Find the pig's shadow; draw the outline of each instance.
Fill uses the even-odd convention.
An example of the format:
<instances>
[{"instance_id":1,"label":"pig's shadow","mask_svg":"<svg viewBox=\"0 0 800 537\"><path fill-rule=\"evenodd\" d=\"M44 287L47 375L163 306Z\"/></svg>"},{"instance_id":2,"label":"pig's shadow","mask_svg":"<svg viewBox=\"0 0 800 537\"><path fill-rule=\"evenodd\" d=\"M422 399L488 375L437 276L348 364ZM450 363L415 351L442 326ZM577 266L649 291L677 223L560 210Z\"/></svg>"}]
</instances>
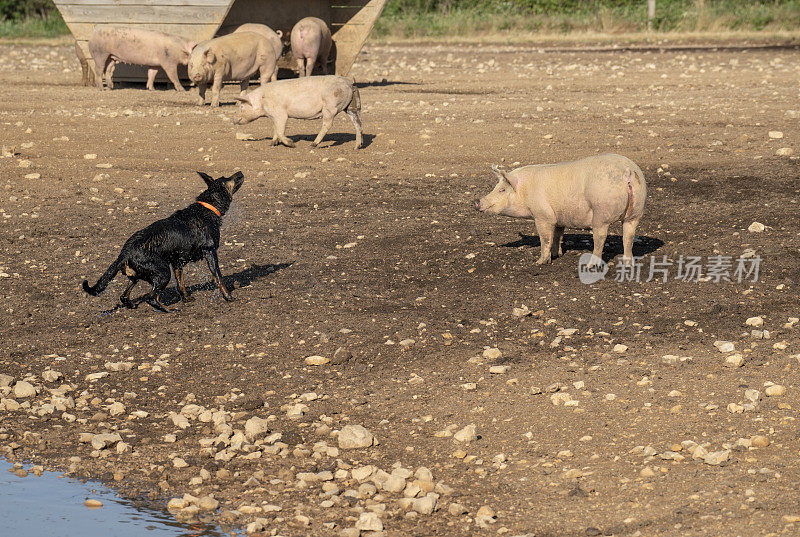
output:
<instances>
[{"instance_id":1,"label":"pig's shadow","mask_svg":"<svg viewBox=\"0 0 800 537\"><path fill-rule=\"evenodd\" d=\"M562 254L571 251L591 251L593 247L593 236L587 233L579 234L564 233L562 240ZM656 251L665 244L662 240L651 237L637 235L633 247L633 256L640 256L648 255ZM622 237L618 235L608 235L604 248L602 257L605 261L609 261L618 255L623 253ZM520 233L520 239L501 245L505 247L541 247L540 237Z\"/></svg>"},{"instance_id":2,"label":"pig's shadow","mask_svg":"<svg viewBox=\"0 0 800 537\"><path fill-rule=\"evenodd\" d=\"M356 138L355 134L347 133L332 133L328 132L318 148L324 149L355 142ZM312 135L300 135L288 136L293 142L304 141L312 142L316 138L316 134ZM375 135L367 134L362 134L363 138L363 143L362 148L369 147L375 139Z\"/></svg>"}]
</instances>

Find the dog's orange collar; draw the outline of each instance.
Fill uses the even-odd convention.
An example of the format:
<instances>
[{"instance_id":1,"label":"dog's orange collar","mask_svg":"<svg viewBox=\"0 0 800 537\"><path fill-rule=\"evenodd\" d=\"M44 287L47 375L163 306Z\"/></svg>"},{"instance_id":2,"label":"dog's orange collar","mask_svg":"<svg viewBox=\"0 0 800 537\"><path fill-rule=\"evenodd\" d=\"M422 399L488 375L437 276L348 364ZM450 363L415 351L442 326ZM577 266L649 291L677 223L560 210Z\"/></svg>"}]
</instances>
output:
<instances>
[{"instance_id":1,"label":"dog's orange collar","mask_svg":"<svg viewBox=\"0 0 800 537\"><path fill-rule=\"evenodd\" d=\"M222 215L220 211L217 208L210 204L202 201L197 201L197 203L203 206L208 209L214 213L219 217L223 216Z\"/></svg>"}]
</instances>

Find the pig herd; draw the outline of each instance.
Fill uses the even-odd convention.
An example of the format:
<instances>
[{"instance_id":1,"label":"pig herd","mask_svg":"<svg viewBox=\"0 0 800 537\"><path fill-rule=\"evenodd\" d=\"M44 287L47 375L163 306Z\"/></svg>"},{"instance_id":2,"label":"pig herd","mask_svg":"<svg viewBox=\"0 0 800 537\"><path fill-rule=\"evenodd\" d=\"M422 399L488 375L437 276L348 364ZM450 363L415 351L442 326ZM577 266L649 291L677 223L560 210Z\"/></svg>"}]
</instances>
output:
<instances>
[{"instance_id":1,"label":"pig herd","mask_svg":"<svg viewBox=\"0 0 800 537\"><path fill-rule=\"evenodd\" d=\"M284 134L288 118L322 119L322 126L312 145L318 146L338 113L345 111L355 126L357 148L363 145L360 94L352 79L327 74L332 40L328 25L318 18L306 17L295 24L288 38L299 78L277 80L278 61L283 54L285 36L262 24L244 24L229 34L198 43L186 41L179 37L139 28L101 27L89 39L89 50L96 67L95 86L111 88L114 66L120 62L148 67L147 88L152 89L158 69L163 69L177 91L185 91L178 77L178 65L186 65L191 82L198 87L198 104L204 105L207 87L211 86L211 106L218 106L223 81L240 82L239 109L232 121L236 124L244 124L265 116L273 121L273 144L294 147L294 142ZM498 182L492 191L475 203L475 208L483 212L533 220L541 242L541 252L537 264L547 263L561 255L561 239L565 228L591 229L594 241L593 255L600 261L610 224L620 221L623 229L623 263L633 262L632 248L637 226L645 211L646 183L641 169L628 158L614 154L605 154L565 163L527 166L507 172L493 166ZM258 72L259 89L248 92L250 79ZM322 76L311 76L316 66L320 66ZM88 70L82 58L84 79Z\"/></svg>"}]
</instances>

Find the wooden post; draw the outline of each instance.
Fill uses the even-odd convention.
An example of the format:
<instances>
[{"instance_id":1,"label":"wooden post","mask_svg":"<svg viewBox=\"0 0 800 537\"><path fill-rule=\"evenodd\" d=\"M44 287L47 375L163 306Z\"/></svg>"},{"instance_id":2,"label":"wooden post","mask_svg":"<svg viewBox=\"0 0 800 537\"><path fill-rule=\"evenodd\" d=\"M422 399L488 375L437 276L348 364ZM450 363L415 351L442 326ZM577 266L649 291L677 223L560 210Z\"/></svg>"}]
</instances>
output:
<instances>
[{"instance_id":1,"label":"wooden post","mask_svg":"<svg viewBox=\"0 0 800 537\"><path fill-rule=\"evenodd\" d=\"M647 0L647 30L652 32L653 26L653 22L655 17L656 5L656 0Z\"/></svg>"}]
</instances>

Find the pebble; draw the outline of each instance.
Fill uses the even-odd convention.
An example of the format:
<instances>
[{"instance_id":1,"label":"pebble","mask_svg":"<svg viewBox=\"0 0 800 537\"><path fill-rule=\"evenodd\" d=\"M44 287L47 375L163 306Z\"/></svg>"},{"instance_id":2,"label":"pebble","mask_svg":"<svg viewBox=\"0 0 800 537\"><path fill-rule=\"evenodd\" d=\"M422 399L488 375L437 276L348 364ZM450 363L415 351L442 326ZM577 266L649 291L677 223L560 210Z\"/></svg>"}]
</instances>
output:
<instances>
[{"instance_id":1,"label":"pebble","mask_svg":"<svg viewBox=\"0 0 800 537\"><path fill-rule=\"evenodd\" d=\"M612 348L613 352L620 353L624 353L628 350L628 346L627 346L623 344L617 344Z\"/></svg>"},{"instance_id":2,"label":"pebble","mask_svg":"<svg viewBox=\"0 0 800 537\"><path fill-rule=\"evenodd\" d=\"M95 154L85 154L84 157L84 159L89 160L93 160L97 159L97 155Z\"/></svg>"},{"instance_id":3,"label":"pebble","mask_svg":"<svg viewBox=\"0 0 800 537\"><path fill-rule=\"evenodd\" d=\"M411 508L416 512L420 514L427 515L432 514L438 507L438 503L439 495L435 493L431 492L422 497L418 498L413 501Z\"/></svg>"},{"instance_id":4,"label":"pebble","mask_svg":"<svg viewBox=\"0 0 800 537\"><path fill-rule=\"evenodd\" d=\"M453 439L458 442L467 443L477 440L476 426L474 424L470 424L458 431L453 435Z\"/></svg>"},{"instance_id":5,"label":"pebble","mask_svg":"<svg viewBox=\"0 0 800 537\"><path fill-rule=\"evenodd\" d=\"M756 317L751 317L746 320L746 325L749 326L755 327L759 327L763 325L763 318L759 316L754 316Z\"/></svg>"},{"instance_id":6,"label":"pebble","mask_svg":"<svg viewBox=\"0 0 800 537\"><path fill-rule=\"evenodd\" d=\"M769 438L765 436L761 435L755 435L750 438L751 445L755 447L765 447L769 446L770 442Z\"/></svg>"},{"instance_id":7,"label":"pebble","mask_svg":"<svg viewBox=\"0 0 800 537\"><path fill-rule=\"evenodd\" d=\"M768 135L770 139L781 139L785 136L784 135L782 131L776 131L778 130L774 131L770 131L769 130Z\"/></svg>"},{"instance_id":8,"label":"pebble","mask_svg":"<svg viewBox=\"0 0 800 537\"><path fill-rule=\"evenodd\" d=\"M734 351L735 347L733 342L727 341L719 340L714 342L714 346L722 353L726 353Z\"/></svg>"},{"instance_id":9,"label":"pebble","mask_svg":"<svg viewBox=\"0 0 800 537\"><path fill-rule=\"evenodd\" d=\"M451 515L455 516L459 516L468 513L468 510L462 505L458 503L451 503L448 507L448 511Z\"/></svg>"},{"instance_id":10,"label":"pebble","mask_svg":"<svg viewBox=\"0 0 800 537\"><path fill-rule=\"evenodd\" d=\"M248 133L241 132L237 132L236 135L236 139L240 141L250 141L255 139L253 135Z\"/></svg>"},{"instance_id":11,"label":"pebble","mask_svg":"<svg viewBox=\"0 0 800 537\"><path fill-rule=\"evenodd\" d=\"M771 397L774 396L783 396L786 392L786 388L782 385L774 384L766 387L765 392L766 395Z\"/></svg>"},{"instance_id":12,"label":"pebble","mask_svg":"<svg viewBox=\"0 0 800 537\"><path fill-rule=\"evenodd\" d=\"M317 355L309 356L304 359L305 363L309 365L315 366L324 365L331 361L329 358Z\"/></svg>"},{"instance_id":13,"label":"pebble","mask_svg":"<svg viewBox=\"0 0 800 537\"><path fill-rule=\"evenodd\" d=\"M794 152L792 148L788 147L784 147L777 149L775 153L777 157L778 156L789 156L793 155Z\"/></svg>"},{"instance_id":14,"label":"pebble","mask_svg":"<svg viewBox=\"0 0 800 537\"><path fill-rule=\"evenodd\" d=\"M244 432L248 440L252 442L266 435L269 431L269 424L268 420L257 417L254 416L246 421Z\"/></svg>"},{"instance_id":15,"label":"pebble","mask_svg":"<svg viewBox=\"0 0 800 537\"><path fill-rule=\"evenodd\" d=\"M502 352L498 348L494 347L495 348L488 348L484 350L482 354L483 358L490 360L496 360L502 357Z\"/></svg>"},{"instance_id":16,"label":"pebble","mask_svg":"<svg viewBox=\"0 0 800 537\"><path fill-rule=\"evenodd\" d=\"M724 450L720 451L710 452L704 456L703 461L706 464L715 466L720 465L729 460L730 454L730 450Z\"/></svg>"},{"instance_id":17,"label":"pebble","mask_svg":"<svg viewBox=\"0 0 800 537\"><path fill-rule=\"evenodd\" d=\"M341 429L337 436L338 446L342 449L354 449L370 447L375 443L374 435L367 429L360 425L347 425Z\"/></svg>"},{"instance_id":18,"label":"pebble","mask_svg":"<svg viewBox=\"0 0 800 537\"><path fill-rule=\"evenodd\" d=\"M90 509L95 509L99 508L103 506L103 503L98 500L92 499L87 499L84 503L85 506Z\"/></svg>"},{"instance_id":19,"label":"pebble","mask_svg":"<svg viewBox=\"0 0 800 537\"><path fill-rule=\"evenodd\" d=\"M765 225L759 222L755 221L753 222L752 222L748 228L748 231L752 233L759 233L765 231L766 227Z\"/></svg>"},{"instance_id":20,"label":"pebble","mask_svg":"<svg viewBox=\"0 0 800 537\"><path fill-rule=\"evenodd\" d=\"M30 383L26 381L18 381L14 386L13 393L16 398L23 398L34 397L37 392L36 388Z\"/></svg>"},{"instance_id":21,"label":"pebble","mask_svg":"<svg viewBox=\"0 0 800 537\"><path fill-rule=\"evenodd\" d=\"M489 373L494 374L504 374L508 372L511 368L507 365L494 365L489 368Z\"/></svg>"},{"instance_id":22,"label":"pebble","mask_svg":"<svg viewBox=\"0 0 800 537\"><path fill-rule=\"evenodd\" d=\"M45 382L55 382L62 378L63 376L62 372L51 370L47 370L42 373L42 377Z\"/></svg>"},{"instance_id":23,"label":"pebble","mask_svg":"<svg viewBox=\"0 0 800 537\"><path fill-rule=\"evenodd\" d=\"M188 466L188 463L183 459L179 457L177 457L171 460L174 467L179 469L184 468Z\"/></svg>"},{"instance_id":24,"label":"pebble","mask_svg":"<svg viewBox=\"0 0 800 537\"><path fill-rule=\"evenodd\" d=\"M382 522L377 513L368 511L360 514L360 516L356 524L355 528L361 531L369 531L382 532L384 528L383 522Z\"/></svg>"},{"instance_id":25,"label":"pebble","mask_svg":"<svg viewBox=\"0 0 800 537\"><path fill-rule=\"evenodd\" d=\"M744 358L742 354L736 353L730 355L726 357L726 365L730 367L741 367L744 363Z\"/></svg>"}]
</instances>

